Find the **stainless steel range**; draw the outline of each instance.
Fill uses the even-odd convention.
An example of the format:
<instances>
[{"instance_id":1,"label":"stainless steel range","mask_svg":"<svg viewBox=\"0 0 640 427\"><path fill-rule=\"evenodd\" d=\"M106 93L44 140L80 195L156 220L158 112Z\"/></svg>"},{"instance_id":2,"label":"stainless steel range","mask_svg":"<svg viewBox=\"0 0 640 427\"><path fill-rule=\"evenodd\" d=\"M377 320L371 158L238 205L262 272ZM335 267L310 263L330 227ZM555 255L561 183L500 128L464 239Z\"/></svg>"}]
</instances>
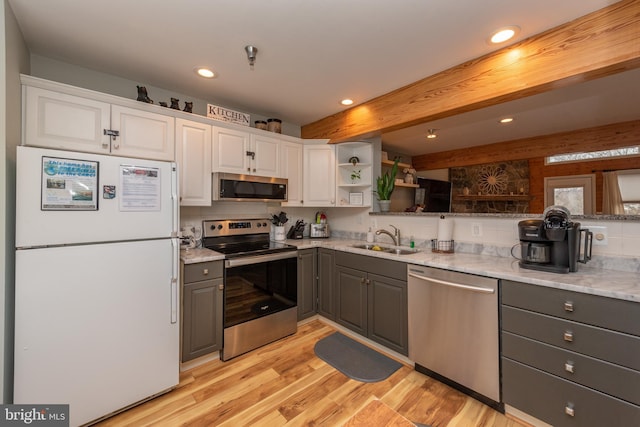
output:
<instances>
[{"instance_id":1,"label":"stainless steel range","mask_svg":"<svg viewBox=\"0 0 640 427\"><path fill-rule=\"evenodd\" d=\"M203 247L225 254L224 287L224 330L222 360L227 360L296 332L297 328L297 247L280 242L270 241L269 236L271 225L269 219L243 219L239 220L203 220Z\"/></svg>"}]
</instances>

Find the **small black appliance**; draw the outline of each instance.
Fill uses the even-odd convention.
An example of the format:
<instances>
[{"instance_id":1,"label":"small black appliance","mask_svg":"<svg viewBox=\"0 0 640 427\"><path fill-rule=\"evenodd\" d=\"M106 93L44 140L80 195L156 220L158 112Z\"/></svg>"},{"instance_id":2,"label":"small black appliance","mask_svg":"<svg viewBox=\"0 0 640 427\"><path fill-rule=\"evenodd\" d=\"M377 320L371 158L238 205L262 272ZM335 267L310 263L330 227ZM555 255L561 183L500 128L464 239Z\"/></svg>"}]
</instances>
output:
<instances>
[{"instance_id":1,"label":"small black appliance","mask_svg":"<svg viewBox=\"0 0 640 427\"><path fill-rule=\"evenodd\" d=\"M571 221L570 213L565 207L554 205L545 209L542 220L534 219L520 221L518 225L521 254L519 265L523 268L559 273L577 272L578 262L585 263L591 259L592 239L593 233L586 229L581 228L579 223Z\"/></svg>"}]
</instances>

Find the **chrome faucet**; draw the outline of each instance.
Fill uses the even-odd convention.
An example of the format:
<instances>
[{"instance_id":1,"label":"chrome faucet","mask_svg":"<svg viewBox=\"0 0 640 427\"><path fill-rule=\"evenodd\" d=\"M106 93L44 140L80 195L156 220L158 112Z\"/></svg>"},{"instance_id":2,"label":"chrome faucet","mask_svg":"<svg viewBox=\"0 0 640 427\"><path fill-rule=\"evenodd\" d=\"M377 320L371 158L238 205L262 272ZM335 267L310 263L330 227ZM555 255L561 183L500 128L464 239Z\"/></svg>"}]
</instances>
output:
<instances>
[{"instance_id":1,"label":"chrome faucet","mask_svg":"<svg viewBox=\"0 0 640 427\"><path fill-rule=\"evenodd\" d=\"M385 234L392 238L395 245L396 246L400 246L400 230L396 227L392 225L390 225L394 230L393 234L390 232L384 229L380 229L375 232L376 235Z\"/></svg>"}]
</instances>

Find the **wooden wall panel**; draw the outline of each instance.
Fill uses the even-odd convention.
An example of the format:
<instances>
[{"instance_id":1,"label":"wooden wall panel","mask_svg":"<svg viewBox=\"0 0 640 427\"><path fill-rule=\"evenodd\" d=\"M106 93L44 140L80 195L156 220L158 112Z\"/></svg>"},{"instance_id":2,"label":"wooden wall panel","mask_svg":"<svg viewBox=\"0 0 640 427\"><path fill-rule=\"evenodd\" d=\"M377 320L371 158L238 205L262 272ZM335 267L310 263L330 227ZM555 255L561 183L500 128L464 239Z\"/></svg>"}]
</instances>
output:
<instances>
[{"instance_id":1,"label":"wooden wall panel","mask_svg":"<svg viewBox=\"0 0 640 427\"><path fill-rule=\"evenodd\" d=\"M530 193L534 197L529 206L531 213L542 213L544 209L544 177L553 177L577 175L583 175L595 173L596 177L596 213L600 214L602 210L603 171L608 170L640 169L640 157L636 157L620 159L603 160L551 165L545 165L545 157L540 157L529 160L530 174Z\"/></svg>"},{"instance_id":2,"label":"wooden wall panel","mask_svg":"<svg viewBox=\"0 0 640 427\"><path fill-rule=\"evenodd\" d=\"M532 159L551 155L584 151L593 151L616 148L640 144L640 120L638 120L573 131L503 142L493 144L412 157L412 163L415 169L419 171L491 163L499 161Z\"/></svg>"},{"instance_id":3,"label":"wooden wall panel","mask_svg":"<svg viewBox=\"0 0 640 427\"><path fill-rule=\"evenodd\" d=\"M640 67L640 0L623 0L610 6L490 54L470 61L359 105L302 127L301 134L303 138L329 138L333 143L360 137L378 134L384 131L390 131L540 93L560 87Z\"/></svg>"},{"instance_id":4,"label":"wooden wall panel","mask_svg":"<svg viewBox=\"0 0 640 427\"><path fill-rule=\"evenodd\" d=\"M467 166L515 160L529 160L530 183L529 181L530 194L533 198L529 205L530 213L542 213L544 209L544 177L550 177L589 174L596 169L596 211L602 212L602 170L640 169L640 157L619 159L588 161L545 166L545 157L553 154L605 150L636 145L640 145L640 121L631 121L575 131L499 143L414 157L412 159L413 166L418 171Z\"/></svg>"}]
</instances>

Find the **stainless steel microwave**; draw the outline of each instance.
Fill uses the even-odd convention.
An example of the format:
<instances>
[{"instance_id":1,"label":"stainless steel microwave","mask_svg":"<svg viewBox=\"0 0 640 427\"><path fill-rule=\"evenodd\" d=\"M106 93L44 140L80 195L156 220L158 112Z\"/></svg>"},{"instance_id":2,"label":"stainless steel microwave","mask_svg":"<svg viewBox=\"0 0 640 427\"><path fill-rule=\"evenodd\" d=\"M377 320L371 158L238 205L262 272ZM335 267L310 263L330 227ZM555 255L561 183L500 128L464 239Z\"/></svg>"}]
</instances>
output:
<instances>
[{"instance_id":1,"label":"stainless steel microwave","mask_svg":"<svg viewBox=\"0 0 640 427\"><path fill-rule=\"evenodd\" d=\"M214 173L212 184L212 200L246 201L287 202L288 179L228 173Z\"/></svg>"}]
</instances>

